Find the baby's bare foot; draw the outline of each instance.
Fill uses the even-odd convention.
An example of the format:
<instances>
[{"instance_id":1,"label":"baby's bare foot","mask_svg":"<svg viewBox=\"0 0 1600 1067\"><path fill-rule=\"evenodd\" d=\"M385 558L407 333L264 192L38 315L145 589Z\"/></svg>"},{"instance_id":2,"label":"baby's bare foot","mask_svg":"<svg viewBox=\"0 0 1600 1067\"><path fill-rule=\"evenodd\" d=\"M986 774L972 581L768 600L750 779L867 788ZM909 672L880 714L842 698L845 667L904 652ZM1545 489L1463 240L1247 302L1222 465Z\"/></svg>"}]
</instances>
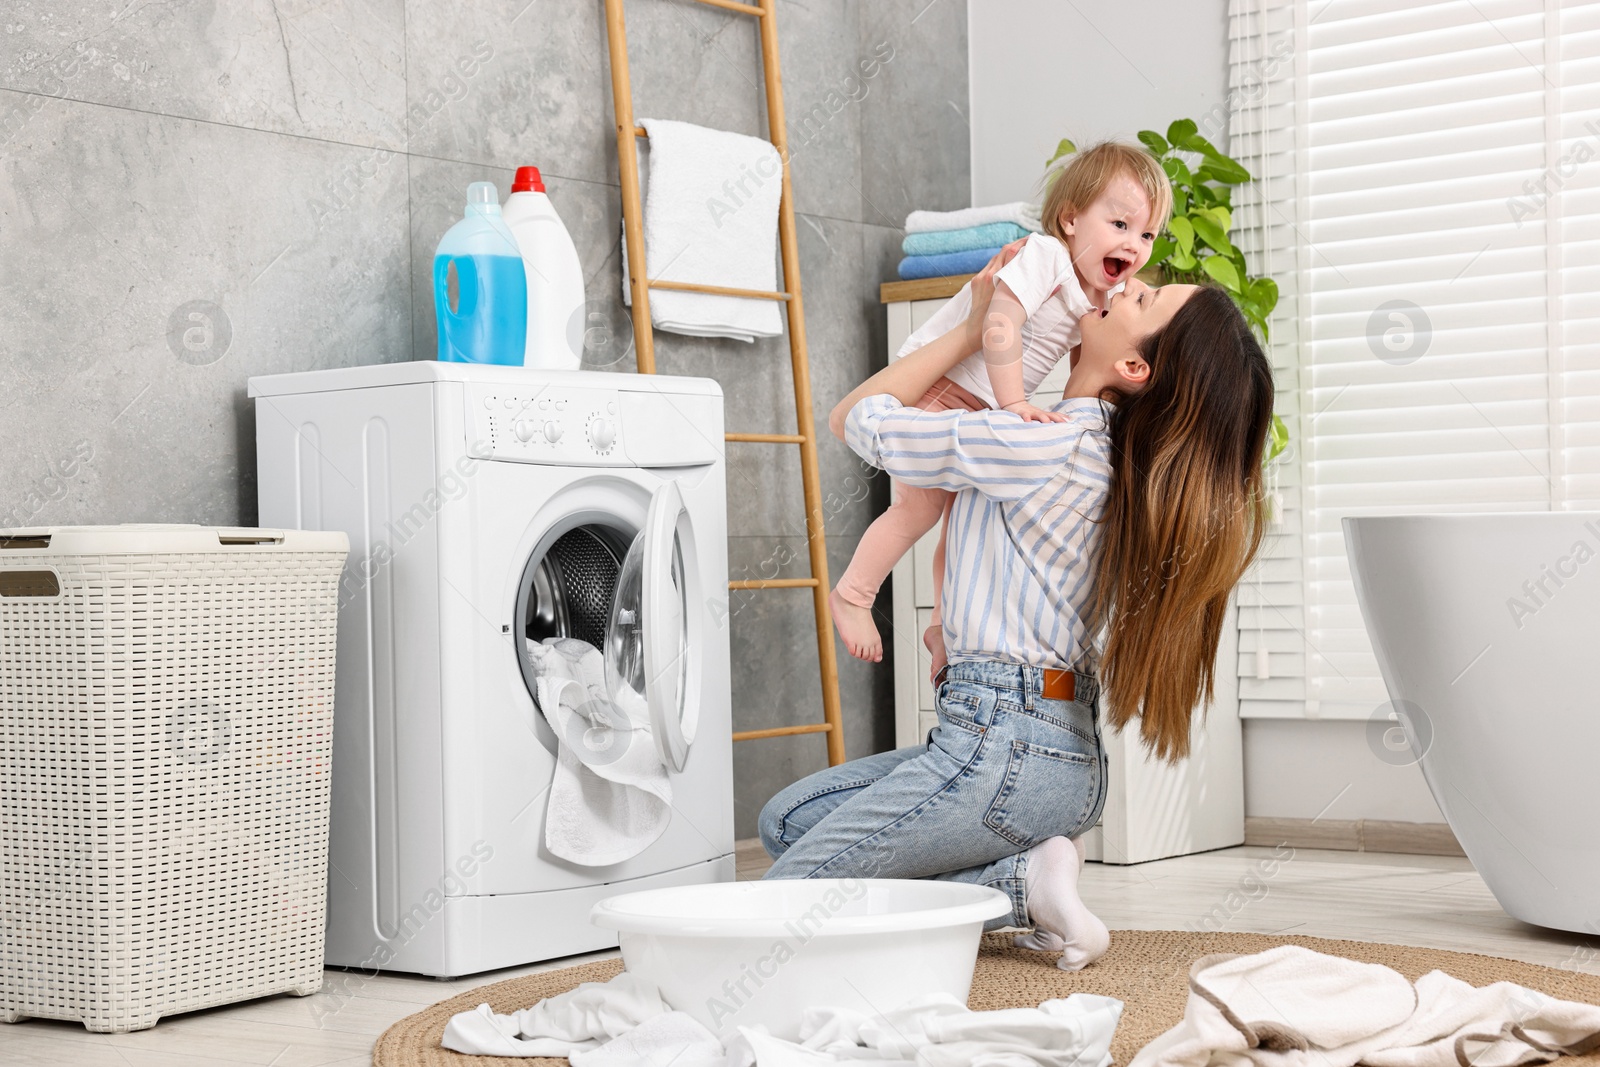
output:
<instances>
[{"instance_id":1,"label":"baby's bare foot","mask_svg":"<svg viewBox=\"0 0 1600 1067\"><path fill-rule=\"evenodd\" d=\"M829 595L829 604L834 624L849 653L856 658L870 662L882 662L882 640L872 617L871 609L854 604L843 598L836 587Z\"/></svg>"}]
</instances>

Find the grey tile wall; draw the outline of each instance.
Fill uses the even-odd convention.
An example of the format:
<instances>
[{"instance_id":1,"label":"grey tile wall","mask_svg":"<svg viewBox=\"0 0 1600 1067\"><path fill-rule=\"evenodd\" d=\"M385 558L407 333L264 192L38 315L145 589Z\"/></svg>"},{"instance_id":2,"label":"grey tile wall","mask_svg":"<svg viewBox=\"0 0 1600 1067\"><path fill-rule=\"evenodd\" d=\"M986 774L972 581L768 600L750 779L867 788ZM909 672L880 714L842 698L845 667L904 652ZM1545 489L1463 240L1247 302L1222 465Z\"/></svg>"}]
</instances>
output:
<instances>
[{"instance_id":1,"label":"grey tile wall","mask_svg":"<svg viewBox=\"0 0 1600 1067\"><path fill-rule=\"evenodd\" d=\"M435 357L430 260L439 237L460 214L467 182L493 179L505 194L515 165L538 164L581 253L590 305L586 368L632 371L631 326L620 299L619 201L610 76L600 2L365 0L332 3L103 5L14 0L0 21L0 261L0 524L152 522L255 523L254 422L244 383L253 374ZM816 417L887 358L877 284L892 277L905 212L968 203L966 13L964 0L779 0L779 25ZM754 22L681 0L630 0L627 9L636 113L760 134L767 120ZM734 601L735 722L742 729L816 721L821 711L810 598L806 591L767 591ZM807 573L797 456L790 447L730 445L730 562L735 575ZM787 341L725 342L656 335L659 371L715 377L725 389L730 430L793 431ZM826 432L820 446L831 574L837 577L888 491ZM760 805L779 787L826 764L822 739L803 735L736 746L737 833L751 837ZM849 757L892 745L891 664L863 665L839 651Z\"/></svg>"}]
</instances>

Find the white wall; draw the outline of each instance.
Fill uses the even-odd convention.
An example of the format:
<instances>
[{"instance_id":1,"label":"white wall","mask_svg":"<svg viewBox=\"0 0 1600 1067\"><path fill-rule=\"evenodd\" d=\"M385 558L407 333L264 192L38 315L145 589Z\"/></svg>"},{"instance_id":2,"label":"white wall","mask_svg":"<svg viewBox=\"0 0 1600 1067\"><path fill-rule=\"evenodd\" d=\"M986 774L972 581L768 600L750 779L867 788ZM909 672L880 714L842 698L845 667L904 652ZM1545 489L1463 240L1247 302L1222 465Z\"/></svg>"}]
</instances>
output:
<instances>
[{"instance_id":1,"label":"white wall","mask_svg":"<svg viewBox=\"0 0 1600 1067\"><path fill-rule=\"evenodd\" d=\"M1125 4L1065 3L1060 0L968 0L973 204L984 205L1034 197L1040 174L1062 136L1080 145L1111 137L1132 140L1139 129L1165 130L1170 121L1187 116L1196 119L1225 102L1227 85L1226 0L1136 0Z\"/></svg>"},{"instance_id":2,"label":"white wall","mask_svg":"<svg viewBox=\"0 0 1600 1067\"><path fill-rule=\"evenodd\" d=\"M1228 68L1226 0L1144 0L1118 5L1064 3L1060 0L968 0L973 204L982 205L1036 197L1042 168L1063 135L1080 145L1110 137L1132 140L1139 129L1163 131L1175 118L1192 117L1224 151ZM1249 719L1243 723L1246 816L1443 822L1417 766L1395 767L1377 758L1368 742L1365 722Z\"/></svg>"},{"instance_id":3,"label":"white wall","mask_svg":"<svg viewBox=\"0 0 1600 1067\"><path fill-rule=\"evenodd\" d=\"M1252 718L1243 721L1243 753L1246 815L1341 821L1367 819L1443 824L1444 820L1417 765L1394 766L1377 757L1367 735L1367 722Z\"/></svg>"}]
</instances>

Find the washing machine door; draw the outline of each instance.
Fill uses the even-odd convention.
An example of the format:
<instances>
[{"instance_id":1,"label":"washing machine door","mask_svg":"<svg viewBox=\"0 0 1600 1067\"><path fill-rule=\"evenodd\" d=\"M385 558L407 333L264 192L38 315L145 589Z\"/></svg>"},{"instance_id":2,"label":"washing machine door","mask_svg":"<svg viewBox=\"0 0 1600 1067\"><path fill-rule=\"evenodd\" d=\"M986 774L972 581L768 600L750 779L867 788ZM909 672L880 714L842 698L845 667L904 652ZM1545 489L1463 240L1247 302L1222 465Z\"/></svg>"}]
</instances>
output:
<instances>
[{"instance_id":1,"label":"washing machine door","mask_svg":"<svg viewBox=\"0 0 1600 1067\"><path fill-rule=\"evenodd\" d=\"M678 486L669 481L654 493L643 528L630 547L619 576L605 652L607 679L615 701L621 702L620 687L627 686L645 701L660 758L672 771L682 771L697 728L698 707L689 695L690 668L684 550L680 528L688 519Z\"/></svg>"}]
</instances>

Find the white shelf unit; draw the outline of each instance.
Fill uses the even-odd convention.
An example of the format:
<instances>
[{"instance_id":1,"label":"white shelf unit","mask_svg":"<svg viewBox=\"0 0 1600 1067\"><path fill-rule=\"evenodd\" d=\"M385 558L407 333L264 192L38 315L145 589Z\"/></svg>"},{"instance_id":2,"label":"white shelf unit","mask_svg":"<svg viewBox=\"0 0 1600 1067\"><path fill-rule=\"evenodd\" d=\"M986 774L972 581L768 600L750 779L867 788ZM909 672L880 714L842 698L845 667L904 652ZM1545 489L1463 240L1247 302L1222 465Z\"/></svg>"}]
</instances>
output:
<instances>
[{"instance_id":1,"label":"white shelf unit","mask_svg":"<svg viewBox=\"0 0 1600 1067\"><path fill-rule=\"evenodd\" d=\"M1100 821L1084 838L1088 859L1124 865L1243 844L1244 840L1242 745L1238 695L1236 606L1231 603L1216 661L1225 666L1216 674L1215 702L1204 717L1195 715L1190 758L1174 768L1154 760L1142 751L1132 723L1126 736L1106 730L1101 735L1108 752L1109 791ZM936 723L934 692L929 679L930 659L920 637L930 623L933 605L932 561L938 538L937 527L922 537L892 571L896 747L923 744ZM891 299L896 285L884 286L890 357L949 298ZM1041 406L1060 399L1068 367L1064 360L1033 395ZM955 278L947 289L953 293L961 281Z\"/></svg>"}]
</instances>

